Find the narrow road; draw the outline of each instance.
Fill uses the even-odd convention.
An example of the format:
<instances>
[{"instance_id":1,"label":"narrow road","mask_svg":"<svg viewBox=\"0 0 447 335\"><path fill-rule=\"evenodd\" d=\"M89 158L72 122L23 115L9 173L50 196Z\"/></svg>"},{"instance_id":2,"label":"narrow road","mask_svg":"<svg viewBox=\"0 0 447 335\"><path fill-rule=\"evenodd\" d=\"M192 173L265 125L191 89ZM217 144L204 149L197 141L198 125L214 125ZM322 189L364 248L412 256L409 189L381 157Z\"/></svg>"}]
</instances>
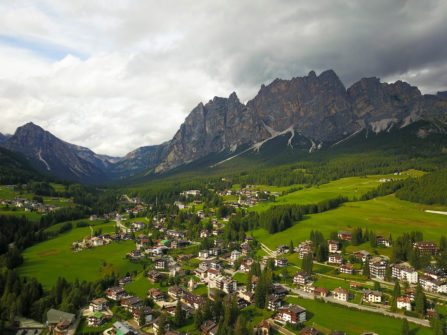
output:
<instances>
[{"instance_id":1,"label":"narrow road","mask_svg":"<svg viewBox=\"0 0 447 335\"><path fill-rule=\"evenodd\" d=\"M424 291L425 295L430 298L440 300L444 302L447 302L447 296L441 294ZM394 284L386 281L375 278L374 279L370 279L374 282L378 282L386 286L390 289L392 290L394 288Z\"/></svg>"},{"instance_id":2,"label":"narrow road","mask_svg":"<svg viewBox=\"0 0 447 335\"><path fill-rule=\"evenodd\" d=\"M342 305L346 307L376 313L395 318L406 319L410 322L426 327L430 327L430 324L428 320L421 319L404 315L393 313L383 309L376 307L355 304L355 303L340 301L335 299L331 297L322 298L324 301ZM285 285L291 292L305 299L316 299L313 295L289 286ZM266 246L265 244L261 243L261 247L266 253L272 257L274 257L276 253ZM340 278L333 276L322 274L316 273L320 276L334 279L342 281L344 280ZM394 286L389 283L384 281L373 279L387 286ZM323 265L328 266L328 265L321 263L314 262L314 263ZM440 297L434 296L438 298L445 299L445 297L439 296ZM294 268L300 269L300 267L293 265ZM429 296L428 292L426 296Z\"/></svg>"}]
</instances>

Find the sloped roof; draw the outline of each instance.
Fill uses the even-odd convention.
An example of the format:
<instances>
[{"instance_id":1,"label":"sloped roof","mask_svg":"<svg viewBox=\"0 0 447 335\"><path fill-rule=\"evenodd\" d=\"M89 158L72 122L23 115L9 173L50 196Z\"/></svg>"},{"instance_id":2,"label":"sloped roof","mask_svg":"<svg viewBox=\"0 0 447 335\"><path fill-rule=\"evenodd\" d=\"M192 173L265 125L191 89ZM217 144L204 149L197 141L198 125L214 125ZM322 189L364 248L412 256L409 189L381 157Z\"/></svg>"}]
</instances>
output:
<instances>
[{"instance_id":1,"label":"sloped roof","mask_svg":"<svg viewBox=\"0 0 447 335\"><path fill-rule=\"evenodd\" d=\"M47 313L47 319L48 323L52 324L56 324L60 322L60 321L67 320L71 322L73 322L75 319L75 315L70 313L68 313L54 309L50 309Z\"/></svg>"}]
</instances>

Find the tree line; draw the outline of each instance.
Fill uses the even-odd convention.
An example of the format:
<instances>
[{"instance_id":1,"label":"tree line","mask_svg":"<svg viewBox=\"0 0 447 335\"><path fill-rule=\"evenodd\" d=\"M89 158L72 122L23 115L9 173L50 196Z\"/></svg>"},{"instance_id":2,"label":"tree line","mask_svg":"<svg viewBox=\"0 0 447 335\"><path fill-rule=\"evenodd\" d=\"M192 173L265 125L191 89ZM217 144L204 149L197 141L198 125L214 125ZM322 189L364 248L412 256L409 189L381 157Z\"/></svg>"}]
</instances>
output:
<instances>
[{"instance_id":1,"label":"tree line","mask_svg":"<svg viewBox=\"0 0 447 335\"><path fill-rule=\"evenodd\" d=\"M442 169L437 171L427 174L419 178L413 178L406 180L404 185L396 192L396 196L401 199L425 204L438 204L447 205L447 169Z\"/></svg>"},{"instance_id":2,"label":"tree line","mask_svg":"<svg viewBox=\"0 0 447 335\"><path fill-rule=\"evenodd\" d=\"M346 197L340 196L339 197L332 199L322 201L316 204L300 205L287 205L273 206L259 214L259 226L267 230L271 234L273 234L288 229L296 222L302 220L305 215L319 213L336 208L348 200Z\"/></svg>"}]
</instances>

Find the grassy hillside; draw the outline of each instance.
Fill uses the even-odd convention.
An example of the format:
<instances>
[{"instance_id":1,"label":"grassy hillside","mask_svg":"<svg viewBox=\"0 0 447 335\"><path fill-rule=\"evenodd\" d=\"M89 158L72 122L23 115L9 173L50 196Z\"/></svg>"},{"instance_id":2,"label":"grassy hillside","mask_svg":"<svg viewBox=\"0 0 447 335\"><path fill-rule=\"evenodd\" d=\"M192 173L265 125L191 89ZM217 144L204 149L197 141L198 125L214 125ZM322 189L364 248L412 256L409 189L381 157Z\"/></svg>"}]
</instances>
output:
<instances>
[{"instance_id":1,"label":"grassy hillside","mask_svg":"<svg viewBox=\"0 0 447 335\"><path fill-rule=\"evenodd\" d=\"M402 320L362 311L348 309L342 306L298 298L288 297L287 302L298 304L307 309L309 313L309 317L307 323L309 325L313 325L322 331L327 332L335 330L343 330L349 335L357 335L366 332L375 332L379 334L400 334L402 326ZM427 335L432 334L431 329L411 324L411 334L420 335Z\"/></svg>"},{"instance_id":2,"label":"grassy hillside","mask_svg":"<svg viewBox=\"0 0 447 335\"><path fill-rule=\"evenodd\" d=\"M34 168L33 169L26 159L22 156L0 147L0 184L8 184L23 183L35 179L44 179Z\"/></svg>"},{"instance_id":3,"label":"grassy hillside","mask_svg":"<svg viewBox=\"0 0 447 335\"><path fill-rule=\"evenodd\" d=\"M113 272L122 274L128 271L141 270L141 266L132 263L125 259L125 254L134 248L134 242L128 241L113 243L109 245L75 253L71 251L71 247L72 243L85 237L90 235L90 227L76 228L53 239L38 244L27 249L23 253L24 263L18 270L20 275L28 276L37 278L47 289L53 286L60 275L73 282L75 279L91 281L97 280L108 274ZM114 231L114 222L97 226L102 228L103 233Z\"/></svg>"},{"instance_id":4,"label":"grassy hillside","mask_svg":"<svg viewBox=\"0 0 447 335\"><path fill-rule=\"evenodd\" d=\"M283 196L279 196L274 203L270 203L268 202L260 203L252 208L252 210L261 211L275 205L298 204L314 204L326 200L333 199L339 196L343 196L351 200L357 199L367 192L377 187L382 184L381 179L404 179L410 177L417 177L423 175L423 172L415 170L410 170L404 172L398 176L392 174L384 175L372 175L361 177L351 177L343 178L324 184L307 188L289 193Z\"/></svg>"},{"instance_id":5,"label":"grassy hillside","mask_svg":"<svg viewBox=\"0 0 447 335\"><path fill-rule=\"evenodd\" d=\"M344 204L336 209L318 214L310 215L290 228L281 232L272 235L263 229L258 229L253 232L254 236L269 247L274 248L280 244L288 244L292 239L295 243L308 239L310 234L311 230L320 230L327 238L332 231L349 230L358 227L367 228L385 236L391 234L395 237L409 231L416 230L423 231L425 239L438 241L440 235L447 231L447 216L423 212L426 209L442 209L442 207L435 207L417 204L397 199L393 194L388 196L381 197L367 201L349 202Z\"/></svg>"}]
</instances>

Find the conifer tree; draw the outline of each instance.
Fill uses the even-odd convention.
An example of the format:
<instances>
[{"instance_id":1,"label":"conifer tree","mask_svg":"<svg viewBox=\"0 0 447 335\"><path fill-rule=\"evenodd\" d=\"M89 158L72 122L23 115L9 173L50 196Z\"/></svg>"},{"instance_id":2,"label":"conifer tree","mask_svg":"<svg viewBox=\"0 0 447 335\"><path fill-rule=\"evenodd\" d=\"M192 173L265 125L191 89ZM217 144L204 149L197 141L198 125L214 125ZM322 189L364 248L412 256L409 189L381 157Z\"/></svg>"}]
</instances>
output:
<instances>
[{"instance_id":1,"label":"conifer tree","mask_svg":"<svg viewBox=\"0 0 447 335\"><path fill-rule=\"evenodd\" d=\"M370 272L369 261L370 260L366 259L363 265L363 275L368 278L370 278Z\"/></svg>"},{"instance_id":2,"label":"conifer tree","mask_svg":"<svg viewBox=\"0 0 447 335\"><path fill-rule=\"evenodd\" d=\"M199 307L199 310L195 313L194 318L194 323L197 330L199 330L204 321L203 318L202 310Z\"/></svg>"},{"instance_id":3,"label":"conifer tree","mask_svg":"<svg viewBox=\"0 0 447 335\"><path fill-rule=\"evenodd\" d=\"M402 325L402 329L401 334L404 335L410 335L410 332L408 320L405 318L404 317Z\"/></svg>"},{"instance_id":4,"label":"conifer tree","mask_svg":"<svg viewBox=\"0 0 447 335\"><path fill-rule=\"evenodd\" d=\"M425 315L426 309L426 297L424 293L420 284L418 284L416 289L415 298L415 312L421 315L421 316Z\"/></svg>"},{"instance_id":5,"label":"conifer tree","mask_svg":"<svg viewBox=\"0 0 447 335\"><path fill-rule=\"evenodd\" d=\"M167 323L166 316L163 312L159 317L158 323L159 327L158 335L165 335L166 331L166 325Z\"/></svg>"},{"instance_id":6,"label":"conifer tree","mask_svg":"<svg viewBox=\"0 0 447 335\"><path fill-rule=\"evenodd\" d=\"M185 317L184 312L181 305L180 301L178 301L176 307L174 321L176 326L179 327L183 326L185 321Z\"/></svg>"}]
</instances>

